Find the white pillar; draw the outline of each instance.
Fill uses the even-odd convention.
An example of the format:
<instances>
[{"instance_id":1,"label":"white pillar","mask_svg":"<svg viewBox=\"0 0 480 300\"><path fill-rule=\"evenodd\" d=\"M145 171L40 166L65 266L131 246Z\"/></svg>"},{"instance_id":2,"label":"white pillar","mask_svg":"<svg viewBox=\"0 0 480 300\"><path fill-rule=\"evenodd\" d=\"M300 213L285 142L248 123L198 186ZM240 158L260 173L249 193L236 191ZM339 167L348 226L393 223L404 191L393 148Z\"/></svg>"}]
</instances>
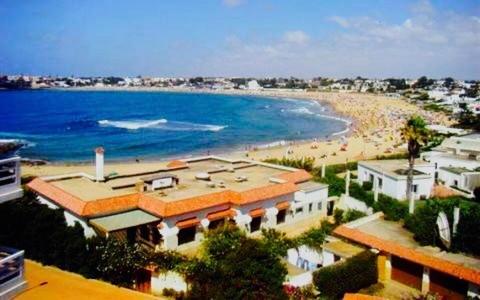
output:
<instances>
[{"instance_id":1,"label":"white pillar","mask_svg":"<svg viewBox=\"0 0 480 300\"><path fill-rule=\"evenodd\" d=\"M205 218L201 220L200 223L204 230L208 230L208 227L210 223L210 220L207 218Z\"/></svg>"},{"instance_id":2,"label":"white pillar","mask_svg":"<svg viewBox=\"0 0 480 300\"><path fill-rule=\"evenodd\" d=\"M429 292L430 288L430 280L429 276L430 274L430 270L428 267L424 267L423 272L422 279L422 283L421 292L425 294Z\"/></svg>"},{"instance_id":3,"label":"white pillar","mask_svg":"<svg viewBox=\"0 0 480 300\"><path fill-rule=\"evenodd\" d=\"M164 248L168 250L176 249L178 246L178 236L179 230L178 226L168 227L166 223L161 223L163 224L163 228L159 230L163 238L164 242Z\"/></svg>"},{"instance_id":4,"label":"white pillar","mask_svg":"<svg viewBox=\"0 0 480 300\"><path fill-rule=\"evenodd\" d=\"M377 202L378 201L379 185L379 180L380 179L376 178L373 183L374 183L374 202Z\"/></svg>"},{"instance_id":5,"label":"white pillar","mask_svg":"<svg viewBox=\"0 0 480 300\"><path fill-rule=\"evenodd\" d=\"M385 265L385 276L387 281L391 279L392 267L391 258L392 260L391 254L387 254L386 256Z\"/></svg>"},{"instance_id":6,"label":"white pillar","mask_svg":"<svg viewBox=\"0 0 480 300\"><path fill-rule=\"evenodd\" d=\"M243 230L250 231L250 222L252 221L252 217L250 215L246 214L240 214L242 213L238 210L237 209L237 214L234 219L238 227Z\"/></svg>"},{"instance_id":7,"label":"white pillar","mask_svg":"<svg viewBox=\"0 0 480 300\"><path fill-rule=\"evenodd\" d=\"M267 217L266 227L271 228L276 226L276 225L278 210L276 207L271 207L266 209L266 219Z\"/></svg>"},{"instance_id":8,"label":"white pillar","mask_svg":"<svg viewBox=\"0 0 480 300\"><path fill-rule=\"evenodd\" d=\"M101 147L99 147L95 149L96 157L95 155L96 174L96 180L97 182L102 181L104 181L104 149Z\"/></svg>"},{"instance_id":9,"label":"white pillar","mask_svg":"<svg viewBox=\"0 0 480 300\"><path fill-rule=\"evenodd\" d=\"M348 197L349 196L349 192L350 178L350 170L347 170L345 184L345 193Z\"/></svg>"},{"instance_id":10,"label":"white pillar","mask_svg":"<svg viewBox=\"0 0 480 300\"><path fill-rule=\"evenodd\" d=\"M322 164L321 171L321 178L324 178L325 176L326 167L325 164Z\"/></svg>"}]
</instances>

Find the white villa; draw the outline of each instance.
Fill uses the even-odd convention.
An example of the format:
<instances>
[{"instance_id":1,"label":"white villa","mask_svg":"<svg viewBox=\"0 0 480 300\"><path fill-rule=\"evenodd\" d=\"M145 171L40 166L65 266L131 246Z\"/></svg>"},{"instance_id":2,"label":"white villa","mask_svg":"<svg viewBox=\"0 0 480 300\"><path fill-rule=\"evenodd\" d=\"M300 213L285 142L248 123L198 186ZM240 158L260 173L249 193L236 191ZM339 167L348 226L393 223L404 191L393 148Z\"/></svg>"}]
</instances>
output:
<instances>
[{"instance_id":1,"label":"white villa","mask_svg":"<svg viewBox=\"0 0 480 300\"><path fill-rule=\"evenodd\" d=\"M361 185L364 182L372 182L374 190L378 188L378 192L399 200L406 200L407 175L408 171L408 160L373 160L371 161L360 161L358 164L358 181ZM413 194L415 199L429 198L434 184L435 165L417 159L414 167L413 186Z\"/></svg>"},{"instance_id":2,"label":"white villa","mask_svg":"<svg viewBox=\"0 0 480 300\"><path fill-rule=\"evenodd\" d=\"M62 175L53 177L36 178L27 185L37 194L40 201L54 208L61 207L64 211L67 223L73 225L76 220L83 226L87 236L99 235L104 236L112 236L132 242L138 242L152 248L167 249L175 249L193 246L203 238L203 231L215 228L226 222L231 222L250 233L258 232L262 227L279 227L289 225L310 216L324 216L332 213L334 199L328 199L328 186L311 181L311 175L303 170L246 160L234 160L213 156L202 157L173 161L169 163L152 163L148 167L132 165L128 173L113 169L103 163L103 149L96 148L96 176L84 173Z\"/></svg>"},{"instance_id":3,"label":"white villa","mask_svg":"<svg viewBox=\"0 0 480 300\"><path fill-rule=\"evenodd\" d=\"M434 164L435 168L435 177L449 186L454 187L470 194L476 186L480 186L480 134L476 133L462 136L456 136L445 139L441 145L432 151L424 153L421 156L423 160Z\"/></svg>"}]
</instances>

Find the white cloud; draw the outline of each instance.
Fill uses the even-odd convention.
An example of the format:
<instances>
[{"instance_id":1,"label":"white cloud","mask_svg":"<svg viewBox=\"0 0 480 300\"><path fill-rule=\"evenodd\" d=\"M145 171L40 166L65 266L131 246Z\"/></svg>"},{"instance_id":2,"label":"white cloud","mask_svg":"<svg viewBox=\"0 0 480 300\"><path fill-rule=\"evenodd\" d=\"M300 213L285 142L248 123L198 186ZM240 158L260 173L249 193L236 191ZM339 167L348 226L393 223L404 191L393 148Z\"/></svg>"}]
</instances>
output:
<instances>
[{"instance_id":1,"label":"white cloud","mask_svg":"<svg viewBox=\"0 0 480 300\"><path fill-rule=\"evenodd\" d=\"M399 23L387 23L367 16L349 17L336 16L329 19L343 27L343 30L329 36L311 37L301 30L288 31L267 42L254 41L233 37L226 43L225 48L218 50L215 54L204 60L198 68L207 73L237 76L299 76L308 77L322 75L339 77L360 75L374 77L415 77L423 75L435 77L453 76L459 78L471 79L480 78L480 61L478 57L480 50L480 18L476 16L460 15L452 12L435 10L426 0L413 7L409 17Z\"/></svg>"},{"instance_id":2,"label":"white cloud","mask_svg":"<svg viewBox=\"0 0 480 300\"><path fill-rule=\"evenodd\" d=\"M333 16L329 18L329 20L336 23L341 26L345 28L348 28L350 24L349 23L347 19L339 16Z\"/></svg>"},{"instance_id":3,"label":"white cloud","mask_svg":"<svg viewBox=\"0 0 480 300\"><path fill-rule=\"evenodd\" d=\"M226 6L231 7L235 7L240 5L243 4L244 0L222 0L222 3Z\"/></svg>"},{"instance_id":4,"label":"white cloud","mask_svg":"<svg viewBox=\"0 0 480 300\"><path fill-rule=\"evenodd\" d=\"M289 43L297 44L302 45L306 44L309 42L310 38L306 33L300 30L296 30L294 31L289 31L285 32L283 37L286 42Z\"/></svg>"}]
</instances>

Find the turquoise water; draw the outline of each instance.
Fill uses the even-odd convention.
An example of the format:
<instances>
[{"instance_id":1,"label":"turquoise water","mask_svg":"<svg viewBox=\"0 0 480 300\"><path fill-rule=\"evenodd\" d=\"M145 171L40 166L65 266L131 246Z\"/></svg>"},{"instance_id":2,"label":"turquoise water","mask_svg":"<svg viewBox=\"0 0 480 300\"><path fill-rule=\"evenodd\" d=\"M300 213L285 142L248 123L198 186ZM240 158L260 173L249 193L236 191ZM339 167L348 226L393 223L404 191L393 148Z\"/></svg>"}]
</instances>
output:
<instances>
[{"instance_id":1,"label":"turquoise water","mask_svg":"<svg viewBox=\"0 0 480 300\"><path fill-rule=\"evenodd\" d=\"M163 158L190 155L199 155L268 144L284 140L323 138L346 129L346 123L336 118L328 109L315 102L286 99L281 100L249 96L154 92L37 90L39 91L0 91L0 140L21 140L27 145L19 151L23 157L56 161L83 161L92 159L94 147L103 146L106 150L106 159L142 159Z\"/></svg>"}]
</instances>

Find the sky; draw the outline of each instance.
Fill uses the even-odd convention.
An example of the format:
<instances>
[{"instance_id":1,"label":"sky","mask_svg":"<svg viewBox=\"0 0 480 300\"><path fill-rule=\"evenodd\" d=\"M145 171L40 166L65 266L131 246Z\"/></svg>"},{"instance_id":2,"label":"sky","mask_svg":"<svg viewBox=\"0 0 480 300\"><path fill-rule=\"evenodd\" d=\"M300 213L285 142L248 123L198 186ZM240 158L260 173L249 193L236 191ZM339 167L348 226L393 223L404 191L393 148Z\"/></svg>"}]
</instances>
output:
<instances>
[{"instance_id":1,"label":"sky","mask_svg":"<svg viewBox=\"0 0 480 300\"><path fill-rule=\"evenodd\" d=\"M414 0L410 1L378 0L177 0L141 0L137 1L115 0L48 0L36 1L0 0L0 74L16 74L64 76L209 76L294 77L309 78L318 76L341 77L362 76L372 78L401 77L416 78L423 75L435 78L451 76L460 79L480 79L480 0Z\"/></svg>"}]
</instances>

